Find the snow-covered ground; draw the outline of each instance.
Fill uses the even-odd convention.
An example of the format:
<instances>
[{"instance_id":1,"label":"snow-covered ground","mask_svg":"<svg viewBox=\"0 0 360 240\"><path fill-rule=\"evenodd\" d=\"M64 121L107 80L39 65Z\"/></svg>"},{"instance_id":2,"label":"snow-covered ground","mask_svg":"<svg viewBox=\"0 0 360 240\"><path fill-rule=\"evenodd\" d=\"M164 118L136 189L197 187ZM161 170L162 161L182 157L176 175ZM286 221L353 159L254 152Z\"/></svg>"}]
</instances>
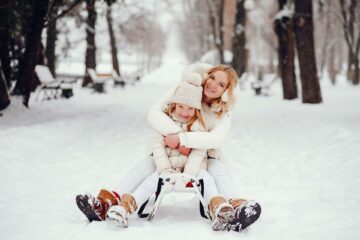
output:
<instances>
[{"instance_id":1,"label":"snow-covered ground","mask_svg":"<svg viewBox=\"0 0 360 240\"><path fill-rule=\"evenodd\" d=\"M76 85L74 98L30 103L30 109L25 109L17 99L13 99L12 105L4 111L0 121L0 237L5 240L26 239L46 240L51 239L149 239L240 239L335 239L358 239L360 184L360 113L358 104L360 100L360 89L342 84L334 87L322 82L324 103L317 105L303 105L300 100L282 101L279 83L274 84L271 97L256 97L249 88L238 92L238 104L234 110L232 129L223 145L228 166L234 178L239 193L242 197L256 199L262 204L263 212L258 222L245 233L211 231L210 223L198 215L198 203L194 195L171 194L166 197L154 221L148 222L133 218L128 229L121 229L108 222L88 222L76 206L75 197L78 193L89 192L96 194L103 187L111 189L136 162L145 157L147 138L153 132L146 119L148 109L168 88L176 83L183 65L175 61L167 61L162 67L147 76L138 84L122 90L107 86L107 94L99 95Z\"/></svg>"}]
</instances>

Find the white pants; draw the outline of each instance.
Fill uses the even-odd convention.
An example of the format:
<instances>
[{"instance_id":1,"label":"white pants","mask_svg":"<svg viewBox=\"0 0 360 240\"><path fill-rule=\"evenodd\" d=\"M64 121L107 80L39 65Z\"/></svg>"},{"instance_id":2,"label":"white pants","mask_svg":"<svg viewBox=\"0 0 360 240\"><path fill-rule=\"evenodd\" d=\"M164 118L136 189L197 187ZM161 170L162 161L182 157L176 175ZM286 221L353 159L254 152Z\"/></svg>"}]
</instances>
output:
<instances>
[{"instance_id":1,"label":"white pants","mask_svg":"<svg viewBox=\"0 0 360 240\"><path fill-rule=\"evenodd\" d=\"M146 178L156 171L155 163L153 161L150 157L147 157L142 160L138 161L134 167L123 177L114 189L118 194L129 193L133 193L140 185ZM208 158L208 172L212 176L220 195L222 195L227 198L237 198L236 191L234 191L235 186L231 177L224 165L224 163L217 159ZM155 192L156 190L156 183L155 185Z\"/></svg>"},{"instance_id":2,"label":"white pants","mask_svg":"<svg viewBox=\"0 0 360 240\"><path fill-rule=\"evenodd\" d=\"M143 159L138 161L134 167L130 169L130 170L119 182L115 187L113 190L119 194L128 193L133 193L140 185L143 181L155 171L156 171L156 167L154 161L149 157L147 157Z\"/></svg>"},{"instance_id":3,"label":"white pants","mask_svg":"<svg viewBox=\"0 0 360 240\"><path fill-rule=\"evenodd\" d=\"M156 192L157 188L158 181L160 177L160 175L155 171L143 181L136 190L132 193L138 206L141 206L152 194ZM219 194L219 192L215 184L215 182L212 176L204 169L200 169L199 173L197 177L199 179L203 179L204 183L204 197L205 203L209 203L212 197L220 195Z\"/></svg>"},{"instance_id":4,"label":"white pants","mask_svg":"<svg viewBox=\"0 0 360 240\"><path fill-rule=\"evenodd\" d=\"M213 158L209 158L208 161L208 171L214 179L217 187L221 195L228 199L233 198L231 199L239 198L238 193L238 191L236 191L236 187L230 174L223 162L218 159Z\"/></svg>"}]
</instances>

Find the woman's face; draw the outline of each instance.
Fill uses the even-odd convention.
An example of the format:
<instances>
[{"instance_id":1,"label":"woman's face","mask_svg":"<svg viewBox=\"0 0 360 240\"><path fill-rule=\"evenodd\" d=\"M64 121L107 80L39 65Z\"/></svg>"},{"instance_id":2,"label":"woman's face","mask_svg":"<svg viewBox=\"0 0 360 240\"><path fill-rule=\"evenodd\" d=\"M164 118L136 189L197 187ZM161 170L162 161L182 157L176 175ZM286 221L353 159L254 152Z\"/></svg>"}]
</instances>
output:
<instances>
[{"instance_id":1,"label":"woman's face","mask_svg":"<svg viewBox=\"0 0 360 240\"><path fill-rule=\"evenodd\" d=\"M215 99L220 98L227 88L229 84L229 81L225 72L221 71L217 71L209 75L209 78L205 81L204 88L204 94L207 98L211 99Z\"/></svg>"},{"instance_id":2,"label":"woman's face","mask_svg":"<svg viewBox=\"0 0 360 240\"><path fill-rule=\"evenodd\" d=\"M195 108L193 107L187 106L189 105L181 104L177 103L175 109L174 114L175 112L176 117L181 121L179 122L185 123L189 122L195 115Z\"/></svg>"}]
</instances>

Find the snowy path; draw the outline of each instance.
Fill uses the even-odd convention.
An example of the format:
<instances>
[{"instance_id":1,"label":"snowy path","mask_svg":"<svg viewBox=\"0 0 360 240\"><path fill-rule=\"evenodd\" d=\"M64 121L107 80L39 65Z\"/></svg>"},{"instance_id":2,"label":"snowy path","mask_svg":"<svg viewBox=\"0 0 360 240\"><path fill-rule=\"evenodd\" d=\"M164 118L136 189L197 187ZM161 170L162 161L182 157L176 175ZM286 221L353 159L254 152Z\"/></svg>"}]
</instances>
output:
<instances>
[{"instance_id":1,"label":"snowy path","mask_svg":"<svg viewBox=\"0 0 360 240\"><path fill-rule=\"evenodd\" d=\"M249 90L240 92L238 104L234 111L233 124L223 149L241 197L258 199L263 208L263 214L257 225L242 235L232 232L213 232L208 222L198 216L196 199L187 195L169 195L165 199L157 218L151 223L132 218L128 229L120 229L106 222L88 224L76 206L74 199L76 194L86 191L96 194L100 188L114 186L136 161L145 156L147 138L152 131L146 120L147 108L175 82L166 79L169 74L180 71L180 66L168 65L148 76L143 82L124 91L110 88L108 94L98 96L77 87L74 99L32 103L30 111L22 110L20 103L14 102L0 119L0 192L0 235L3 240L26 239L98 239L104 237L108 239L198 239L240 238L251 239L358 239L360 190L360 162L360 112L357 105L360 101L360 88L324 86L325 104L314 106L302 105L300 101L282 102L280 89L276 89L273 96L268 98L256 98Z\"/></svg>"}]
</instances>

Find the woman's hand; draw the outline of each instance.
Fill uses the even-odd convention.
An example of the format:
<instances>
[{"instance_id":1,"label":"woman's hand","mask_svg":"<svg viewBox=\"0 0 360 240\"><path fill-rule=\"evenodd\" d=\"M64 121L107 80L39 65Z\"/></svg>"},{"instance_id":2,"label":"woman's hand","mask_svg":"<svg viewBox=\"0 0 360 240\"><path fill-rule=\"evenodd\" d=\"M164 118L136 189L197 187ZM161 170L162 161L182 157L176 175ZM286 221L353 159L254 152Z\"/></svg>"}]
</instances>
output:
<instances>
[{"instance_id":1,"label":"woman's hand","mask_svg":"<svg viewBox=\"0 0 360 240\"><path fill-rule=\"evenodd\" d=\"M166 145L167 146L172 149L176 149L178 148L180 144L180 140L178 134L170 134L164 137L164 142Z\"/></svg>"},{"instance_id":2,"label":"woman's hand","mask_svg":"<svg viewBox=\"0 0 360 240\"><path fill-rule=\"evenodd\" d=\"M188 156L191 152L192 149L190 148L188 148L184 146L180 146L178 149L179 152L183 155Z\"/></svg>"}]
</instances>

